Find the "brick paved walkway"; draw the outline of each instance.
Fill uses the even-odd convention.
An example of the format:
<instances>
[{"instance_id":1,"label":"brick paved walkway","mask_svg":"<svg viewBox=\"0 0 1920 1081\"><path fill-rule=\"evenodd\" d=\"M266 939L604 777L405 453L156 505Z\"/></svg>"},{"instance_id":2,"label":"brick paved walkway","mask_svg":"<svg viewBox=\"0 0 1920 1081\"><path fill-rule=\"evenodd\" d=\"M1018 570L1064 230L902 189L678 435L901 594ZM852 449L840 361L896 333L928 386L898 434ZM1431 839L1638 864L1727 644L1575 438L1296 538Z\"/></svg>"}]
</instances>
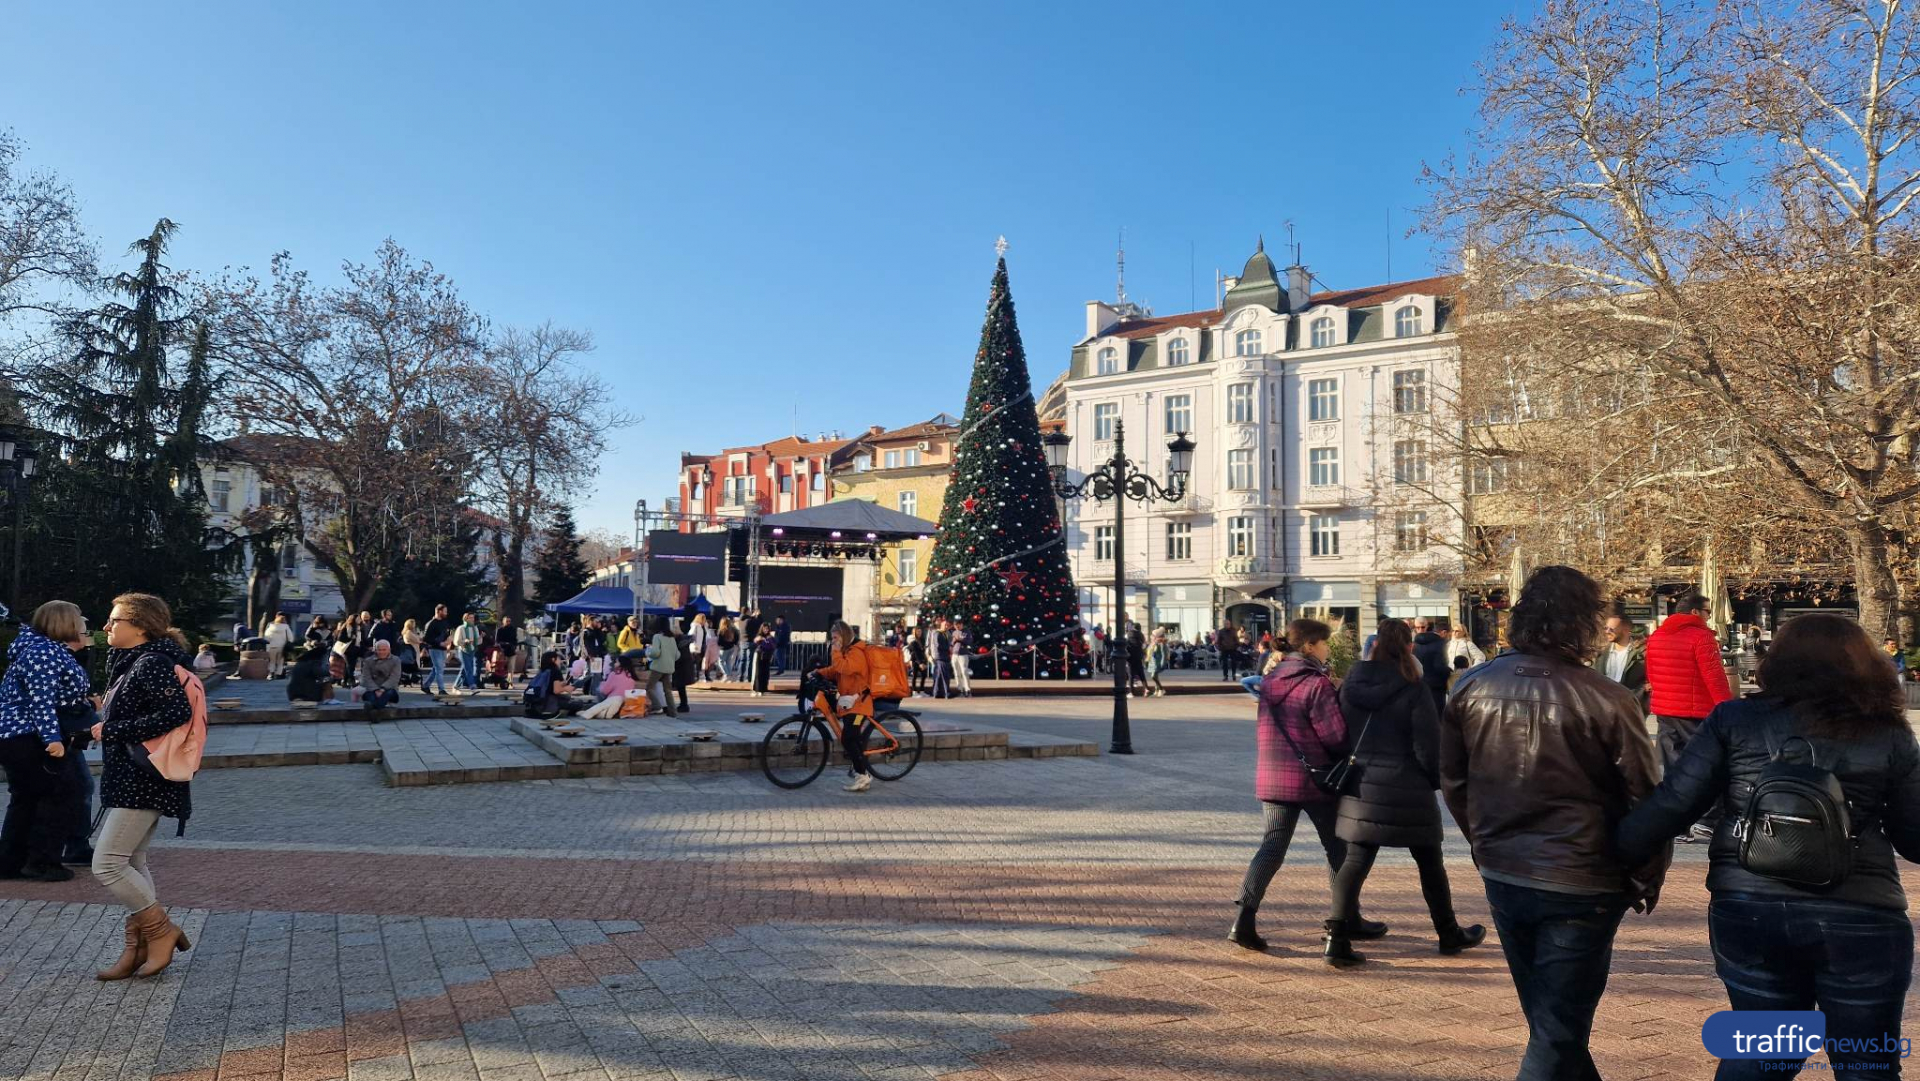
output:
<instances>
[{"instance_id":1,"label":"brick paved walkway","mask_svg":"<svg viewBox=\"0 0 1920 1081\"><path fill-rule=\"evenodd\" d=\"M1361 969L1339 974L1320 963L1313 931L1326 905L1325 873L1309 840L1296 847L1263 916L1275 950L1251 955L1220 939L1259 817L1248 792L1250 728L1213 699L1164 699L1136 708L1136 741L1151 754L996 764L932 763L862 798L822 786L786 793L739 773L388 789L368 765L214 771L196 782L196 815L186 840L162 839L153 860L162 893L197 942L162 979L101 985L87 975L115 953L119 916L91 883L0 883L0 1078L349 1081L412 1078L440 1081L945 1078L949 1081L1304 1078L1402 1079L1512 1076L1525 1029L1495 945L1447 959L1435 953L1412 867L1384 857L1367 889L1366 910L1394 926ZM1594 1048L1607 1078L1705 1076L1699 1021L1725 1004L1706 951L1701 854L1686 852L1657 914L1625 922ZM1096 739L1105 720L1098 704L1059 703L1023 725ZM1449 846L1461 916L1484 920L1485 902L1458 843Z\"/></svg>"}]
</instances>

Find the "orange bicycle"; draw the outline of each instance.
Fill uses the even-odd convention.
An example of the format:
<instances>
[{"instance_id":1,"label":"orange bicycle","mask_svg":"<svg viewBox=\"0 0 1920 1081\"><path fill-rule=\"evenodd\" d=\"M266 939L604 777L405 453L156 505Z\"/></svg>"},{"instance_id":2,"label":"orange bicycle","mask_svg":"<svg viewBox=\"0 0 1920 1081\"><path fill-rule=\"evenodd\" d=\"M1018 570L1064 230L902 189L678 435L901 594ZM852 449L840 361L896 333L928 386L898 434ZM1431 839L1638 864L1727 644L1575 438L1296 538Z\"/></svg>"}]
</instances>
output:
<instances>
[{"instance_id":1,"label":"orange bicycle","mask_svg":"<svg viewBox=\"0 0 1920 1081\"><path fill-rule=\"evenodd\" d=\"M811 706L773 725L762 741L762 767L768 779L781 788L798 789L812 782L821 774L841 746L843 727L836 705L836 690L828 683L809 674L802 682L801 698L812 692ZM905 776L918 762L922 748L922 733L916 714L897 708L878 712L873 719L866 756L869 771L878 779L891 781ZM856 715L851 723L868 723Z\"/></svg>"}]
</instances>

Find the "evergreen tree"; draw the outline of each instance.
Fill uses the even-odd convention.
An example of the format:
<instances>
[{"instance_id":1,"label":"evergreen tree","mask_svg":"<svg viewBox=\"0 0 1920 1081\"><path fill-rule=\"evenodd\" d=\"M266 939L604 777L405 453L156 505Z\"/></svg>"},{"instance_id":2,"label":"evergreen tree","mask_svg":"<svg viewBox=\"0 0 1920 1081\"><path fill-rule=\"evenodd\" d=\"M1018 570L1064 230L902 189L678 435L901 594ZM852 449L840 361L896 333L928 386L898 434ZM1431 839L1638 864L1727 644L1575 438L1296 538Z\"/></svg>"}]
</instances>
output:
<instances>
[{"instance_id":1,"label":"evergreen tree","mask_svg":"<svg viewBox=\"0 0 1920 1081\"><path fill-rule=\"evenodd\" d=\"M581 555L581 540L569 508L562 506L556 510L541 537L533 568L534 580L533 600L542 605L557 603L572 598L585 588L591 577L591 569Z\"/></svg>"},{"instance_id":2,"label":"evergreen tree","mask_svg":"<svg viewBox=\"0 0 1920 1081\"><path fill-rule=\"evenodd\" d=\"M456 509L449 522L444 542L410 555L401 555L381 578L365 608L375 611L391 608L399 618L428 618L437 604L445 604L456 618L463 612L485 608L495 590L491 576L478 557L485 542L480 529L468 515Z\"/></svg>"},{"instance_id":3,"label":"evergreen tree","mask_svg":"<svg viewBox=\"0 0 1920 1081\"><path fill-rule=\"evenodd\" d=\"M176 225L162 218L149 236L130 246L140 265L103 282L109 299L93 309L71 313L61 324L72 350L69 361L46 370L38 381L66 453L43 455L48 466L33 543L37 595L69 598L90 612L102 610L114 594L134 589L166 597L180 626L200 626L225 609L221 576L234 552L209 544L207 502L199 471L204 439L201 429L211 397L206 329L181 312L182 302L163 257ZM184 342L190 346L184 370L176 371L168 350Z\"/></svg>"},{"instance_id":4,"label":"evergreen tree","mask_svg":"<svg viewBox=\"0 0 1920 1081\"><path fill-rule=\"evenodd\" d=\"M940 518L941 530L930 558L923 613L951 619L970 630L977 653L1000 647L1007 676L1032 671L1026 648L1040 648L1042 671L1059 672L1060 647L1079 625L1077 599L1042 444L1032 389L1003 257L994 275L965 410Z\"/></svg>"}]
</instances>

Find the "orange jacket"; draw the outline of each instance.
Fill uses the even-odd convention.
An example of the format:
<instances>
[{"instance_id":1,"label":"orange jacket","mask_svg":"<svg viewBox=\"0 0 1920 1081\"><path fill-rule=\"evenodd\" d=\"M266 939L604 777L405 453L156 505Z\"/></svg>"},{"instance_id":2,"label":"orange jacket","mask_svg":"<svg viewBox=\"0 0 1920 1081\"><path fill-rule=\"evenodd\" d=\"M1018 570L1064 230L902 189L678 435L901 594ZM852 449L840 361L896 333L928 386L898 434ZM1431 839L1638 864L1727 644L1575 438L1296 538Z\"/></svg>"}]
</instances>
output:
<instances>
[{"instance_id":1,"label":"orange jacket","mask_svg":"<svg viewBox=\"0 0 1920 1081\"><path fill-rule=\"evenodd\" d=\"M856 697L856 703L842 714L857 714L868 717L874 716L870 684L871 667L868 652L870 645L863 641L855 641L846 651L833 650L830 658L832 663L818 670L821 676L833 680L840 695Z\"/></svg>"}]
</instances>

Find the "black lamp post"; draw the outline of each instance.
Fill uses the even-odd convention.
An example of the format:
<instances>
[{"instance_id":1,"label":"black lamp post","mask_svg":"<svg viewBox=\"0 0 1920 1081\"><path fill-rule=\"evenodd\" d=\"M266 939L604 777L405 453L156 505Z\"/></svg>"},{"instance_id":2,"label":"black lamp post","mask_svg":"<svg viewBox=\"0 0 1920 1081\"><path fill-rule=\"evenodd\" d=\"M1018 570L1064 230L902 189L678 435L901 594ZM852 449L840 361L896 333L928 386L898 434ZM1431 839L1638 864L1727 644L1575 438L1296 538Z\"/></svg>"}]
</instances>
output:
<instances>
[{"instance_id":1,"label":"black lamp post","mask_svg":"<svg viewBox=\"0 0 1920 1081\"><path fill-rule=\"evenodd\" d=\"M0 490L4 492L14 511L10 586L8 601L17 608L20 604L21 587L20 583L24 530L24 510L28 488L35 474L38 454L30 447L19 443L12 432L0 428Z\"/></svg>"},{"instance_id":2,"label":"black lamp post","mask_svg":"<svg viewBox=\"0 0 1920 1081\"><path fill-rule=\"evenodd\" d=\"M1124 456L1124 424L1115 418L1113 455L1103 466L1086 474L1078 484L1066 481L1066 456L1071 437L1057 430L1041 437L1056 492L1063 500L1090 496L1097 501L1115 498L1113 549L1115 607L1118 617L1108 642L1120 641L1125 633L1124 504L1130 498L1143 504L1174 501L1185 495L1195 446L1183 431L1169 440L1167 482L1164 486ZM1128 713L1129 680L1126 660L1111 664L1114 676L1114 701L1110 754L1133 754Z\"/></svg>"}]
</instances>

